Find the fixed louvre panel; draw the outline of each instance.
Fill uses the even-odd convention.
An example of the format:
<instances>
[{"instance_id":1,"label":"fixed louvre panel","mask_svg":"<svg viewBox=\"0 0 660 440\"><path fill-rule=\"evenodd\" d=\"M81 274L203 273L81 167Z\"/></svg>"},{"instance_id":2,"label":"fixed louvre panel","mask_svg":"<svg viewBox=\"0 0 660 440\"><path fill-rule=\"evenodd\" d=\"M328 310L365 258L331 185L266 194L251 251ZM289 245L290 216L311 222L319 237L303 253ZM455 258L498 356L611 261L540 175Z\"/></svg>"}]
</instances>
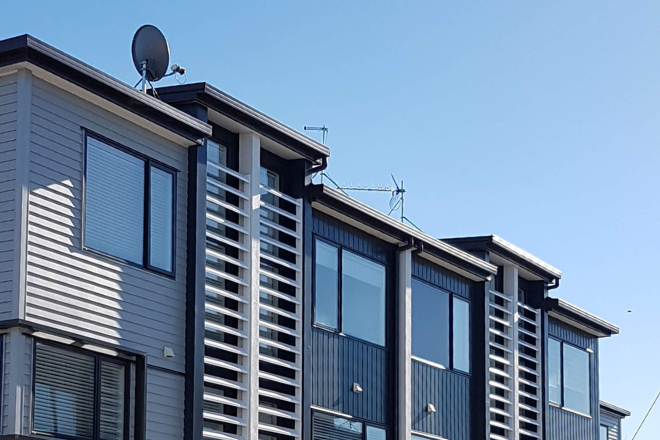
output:
<instances>
[{"instance_id":1,"label":"fixed louvre panel","mask_svg":"<svg viewBox=\"0 0 660 440\"><path fill-rule=\"evenodd\" d=\"M33 425L35 431L52 434L89 438L93 438L94 424L95 358L75 352L65 350L55 347L37 343L36 348L35 382L34 401L34 418Z\"/></svg>"},{"instance_id":2,"label":"fixed louvre panel","mask_svg":"<svg viewBox=\"0 0 660 440\"><path fill-rule=\"evenodd\" d=\"M124 431L125 397L125 384L126 372L124 366L110 362L101 361L101 367L100 390L100 422L99 435L101 440L122 440Z\"/></svg>"},{"instance_id":3,"label":"fixed louvre panel","mask_svg":"<svg viewBox=\"0 0 660 440\"><path fill-rule=\"evenodd\" d=\"M363 427L361 422L357 422L344 418L322 413L315 412L313 418L313 431L312 440L362 440L362 433Z\"/></svg>"},{"instance_id":4,"label":"fixed louvre panel","mask_svg":"<svg viewBox=\"0 0 660 440\"><path fill-rule=\"evenodd\" d=\"M174 177L171 173L152 166L150 169L150 243L149 264L154 267L167 271L172 271L173 263L172 259L173 251L173 191Z\"/></svg>"},{"instance_id":5,"label":"fixed louvre panel","mask_svg":"<svg viewBox=\"0 0 660 440\"><path fill-rule=\"evenodd\" d=\"M85 246L141 265L143 261L145 165L145 161L88 136L86 150L85 195Z\"/></svg>"}]
</instances>

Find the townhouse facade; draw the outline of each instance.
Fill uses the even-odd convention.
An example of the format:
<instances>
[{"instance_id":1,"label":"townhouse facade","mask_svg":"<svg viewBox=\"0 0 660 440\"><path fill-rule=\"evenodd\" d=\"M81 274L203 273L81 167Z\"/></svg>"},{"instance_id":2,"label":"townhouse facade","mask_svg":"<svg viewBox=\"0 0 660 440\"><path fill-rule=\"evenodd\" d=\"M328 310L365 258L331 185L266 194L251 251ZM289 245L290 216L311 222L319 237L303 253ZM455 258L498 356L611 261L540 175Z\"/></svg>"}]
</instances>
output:
<instances>
[{"instance_id":1,"label":"townhouse facade","mask_svg":"<svg viewBox=\"0 0 660 440\"><path fill-rule=\"evenodd\" d=\"M330 149L205 83L159 88L156 97L145 94L28 35L0 41L0 328L2 332L1 439L185 440L218 439L282 440L305 439L592 440L621 438L620 420L630 413L599 399L598 352L600 339L617 334L619 328L553 296L562 272L497 236L435 239L333 189L313 182L313 176L327 168Z\"/></svg>"}]
</instances>

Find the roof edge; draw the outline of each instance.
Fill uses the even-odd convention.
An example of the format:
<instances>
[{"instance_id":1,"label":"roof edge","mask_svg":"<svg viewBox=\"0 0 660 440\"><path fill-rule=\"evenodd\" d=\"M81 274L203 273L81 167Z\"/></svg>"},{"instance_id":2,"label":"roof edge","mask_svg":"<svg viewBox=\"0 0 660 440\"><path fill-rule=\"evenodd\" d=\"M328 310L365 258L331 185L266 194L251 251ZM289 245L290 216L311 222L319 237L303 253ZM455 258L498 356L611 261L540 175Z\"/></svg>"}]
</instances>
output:
<instances>
[{"instance_id":1,"label":"roof edge","mask_svg":"<svg viewBox=\"0 0 660 440\"><path fill-rule=\"evenodd\" d=\"M441 260L456 268L469 273L478 279L485 280L498 271L496 266L453 246L398 221L379 211L340 192L325 185L310 185L310 192L311 199L374 229L383 234L393 238L402 243L409 243L412 239L417 242L424 243L423 252L436 259Z\"/></svg>"},{"instance_id":2,"label":"roof edge","mask_svg":"<svg viewBox=\"0 0 660 440\"><path fill-rule=\"evenodd\" d=\"M545 309L549 312L550 316L554 317L594 335L598 337L609 337L620 333L619 327L580 308L561 299L549 297L545 299Z\"/></svg>"},{"instance_id":3,"label":"roof edge","mask_svg":"<svg viewBox=\"0 0 660 440\"><path fill-rule=\"evenodd\" d=\"M632 416L630 411L602 400L600 400L599 403L600 409L610 412L621 418Z\"/></svg>"}]
</instances>

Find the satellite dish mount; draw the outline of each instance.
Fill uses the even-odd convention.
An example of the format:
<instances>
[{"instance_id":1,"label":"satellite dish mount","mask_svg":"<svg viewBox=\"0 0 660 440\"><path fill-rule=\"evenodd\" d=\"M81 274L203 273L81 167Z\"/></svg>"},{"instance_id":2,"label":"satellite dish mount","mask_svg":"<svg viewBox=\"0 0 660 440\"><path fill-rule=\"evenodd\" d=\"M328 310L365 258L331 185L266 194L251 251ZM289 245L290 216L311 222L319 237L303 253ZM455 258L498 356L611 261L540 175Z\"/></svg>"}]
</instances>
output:
<instances>
[{"instance_id":1,"label":"satellite dish mount","mask_svg":"<svg viewBox=\"0 0 660 440\"><path fill-rule=\"evenodd\" d=\"M169 46L164 36L160 30L154 26L150 25L144 25L138 29L134 36L132 43L132 56L135 67L140 75L141 79L136 86L140 85L143 92L146 93L148 84L153 87L150 83L158 81L164 77L172 75L175 73L184 74L186 69L176 65L171 66L172 73L167 74L170 57L170 53Z\"/></svg>"}]
</instances>

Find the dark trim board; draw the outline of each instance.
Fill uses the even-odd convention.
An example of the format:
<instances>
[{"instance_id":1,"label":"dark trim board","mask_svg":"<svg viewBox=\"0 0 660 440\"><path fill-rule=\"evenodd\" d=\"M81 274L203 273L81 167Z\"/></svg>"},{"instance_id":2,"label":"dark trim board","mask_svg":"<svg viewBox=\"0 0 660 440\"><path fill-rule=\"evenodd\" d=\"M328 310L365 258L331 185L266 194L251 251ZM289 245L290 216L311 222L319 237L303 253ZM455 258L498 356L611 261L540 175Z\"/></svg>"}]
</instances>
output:
<instances>
[{"instance_id":1,"label":"dark trim board","mask_svg":"<svg viewBox=\"0 0 660 440\"><path fill-rule=\"evenodd\" d=\"M549 297L545 299L544 308L548 313L552 317L580 329L597 337L609 337L619 333L619 328L615 325L608 322L569 303L561 299Z\"/></svg>"},{"instance_id":2,"label":"dark trim board","mask_svg":"<svg viewBox=\"0 0 660 440\"><path fill-rule=\"evenodd\" d=\"M623 418L631 416L631 412L630 411L612 404L601 400L599 403L600 409L602 411L606 411L620 418Z\"/></svg>"},{"instance_id":3,"label":"dark trim board","mask_svg":"<svg viewBox=\"0 0 660 440\"><path fill-rule=\"evenodd\" d=\"M167 104L141 92L29 35L20 36L0 41L0 67L7 66L23 62L28 62L93 93L95 95L107 100L176 134L197 144L202 143L204 138L211 134L211 128L205 123Z\"/></svg>"}]
</instances>

